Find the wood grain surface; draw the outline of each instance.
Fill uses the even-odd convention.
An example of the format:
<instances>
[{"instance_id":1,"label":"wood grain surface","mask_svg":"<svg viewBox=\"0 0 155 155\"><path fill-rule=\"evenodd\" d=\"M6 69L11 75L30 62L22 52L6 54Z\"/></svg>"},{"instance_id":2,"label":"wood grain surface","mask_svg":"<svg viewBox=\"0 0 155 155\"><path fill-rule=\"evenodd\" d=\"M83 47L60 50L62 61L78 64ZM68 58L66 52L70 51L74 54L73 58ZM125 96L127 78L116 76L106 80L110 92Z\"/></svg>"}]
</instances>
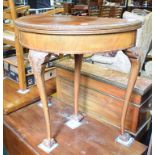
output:
<instances>
[{"instance_id":1,"label":"wood grain surface","mask_svg":"<svg viewBox=\"0 0 155 155\"><path fill-rule=\"evenodd\" d=\"M120 122L123 104L123 102L120 98L116 98L107 94L104 92L98 92L98 91L84 85L80 87L80 91L78 101L79 99L79 109L80 111L85 113L89 116L103 123L107 123L112 125L118 128L120 128ZM150 106L151 98L147 98L149 99L145 101L142 106L136 106L132 103L129 104L129 109L128 107L127 115L125 121L125 130L126 130L133 135L136 136L144 124L150 120L151 116L149 110ZM57 79L57 98L67 104L73 106L74 100L73 95L73 83L70 79L66 79L62 77L58 76ZM96 83L92 83L93 86Z\"/></svg>"},{"instance_id":2,"label":"wood grain surface","mask_svg":"<svg viewBox=\"0 0 155 155\"><path fill-rule=\"evenodd\" d=\"M67 33L68 34L80 34L80 32L84 34L99 34L116 32L123 32L127 30L130 31L140 28L141 24L141 22L136 20L117 19L113 18L103 18L93 17L69 16L58 16L52 17L54 16L33 15L25 17L24 17L17 19L15 23L19 29L30 32L30 31L26 29L43 30L45 35L45 31L52 31L54 35L55 34L63 32L63 34Z\"/></svg>"},{"instance_id":3,"label":"wood grain surface","mask_svg":"<svg viewBox=\"0 0 155 155\"><path fill-rule=\"evenodd\" d=\"M9 113L17 110L23 107L36 101L40 99L39 93L37 87L35 86L31 87L29 92L26 94L20 94L17 92L18 88L18 84L13 81L9 79L4 79L3 90L3 108L4 114L8 114ZM55 92L56 92L56 83L55 78L54 78L45 82L46 88L46 93L49 95Z\"/></svg>"},{"instance_id":4,"label":"wood grain surface","mask_svg":"<svg viewBox=\"0 0 155 155\"><path fill-rule=\"evenodd\" d=\"M120 120L123 106L125 98L126 88L127 88L128 74L123 73L105 68L92 64L84 62L82 68L82 74L80 83L83 90L80 94L79 98L80 102L80 109L86 112L94 118L102 122L107 122L115 126L120 127ZM131 133L137 134L142 126L150 119L150 112L149 112L152 93L151 94L152 88L152 81L146 78L138 77L133 91L131 95L130 102L131 106L129 106L128 113L126 119L125 125L125 129L128 129ZM72 87L73 77L73 72L72 74L74 63L72 59L67 61L63 61L56 66L61 67L57 69L57 93L59 98L66 103L72 104L73 96L72 92L73 86Z\"/></svg>"},{"instance_id":5,"label":"wood grain surface","mask_svg":"<svg viewBox=\"0 0 155 155\"><path fill-rule=\"evenodd\" d=\"M121 33L116 33L110 34L104 35L106 34L100 35L86 35L88 34L82 35L67 35L45 34L41 34L41 32L38 32L34 30L27 32L21 30L19 34L19 38L20 42L23 46L33 50L51 53L60 54L84 54L91 53L108 52L126 49L134 46L135 45L136 37L136 31L125 32Z\"/></svg>"},{"instance_id":6,"label":"wood grain surface","mask_svg":"<svg viewBox=\"0 0 155 155\"><path fill-rule=\"evenodd\" d=\"M115 154L120 155L140 155L146 150L146 146L136 141L133 144L130 148L123 146L119 144L114 141L119 134L119 130L105 124L102 124L95 120L85 116L85 121L83 125L77 129L73 130L69 128L65 125L66 119L64 116L70 115L72 113L73 109L70 107L57 100L53 99L53 106L49 108L50 113L51 117L51 126L53 127L52 134L60 145L49 154L54 155L84 155L82 154L89 155L111 155ZM4 116L4 142L8 151L12 155L17 155L22 155L27 153L31 155L31 154L38 155L38 154L43 155L47 155L41 150L37 146L46 136L46 129L44 125L45 123L44 117L42 112L42 108L38 107L36 104L32 104L23 109L21 109L13 113Z\"/></svg>"},{"instance_id":7,"label":"wood grain surface","mask_svg":"<svg viewBox=\"0 0 155 155\"><path fill-rule=\"evenodd\" d=\"M130 48L135 45L136 37L136 33L137 29L141 27L141 23L140 21L120 19L108 18L87 17L67 16L60 16L38 15L31 15L33 16L24 17L20 18L15 21L16 25L20 32L19 37L20 42L23 46L28 48L34 50L52 53L58 53L56 54L62 53L77 54L94 53L101 52L118 50Z\"/></svg>"},{"instance_id":8,"label":"wood grain surface","mask_svg":"<svg viewBox=\"0 0 155 155\"><path fill-rule=\"evenodd\" d=\"M128 76L129 76L128 74L117 71L107 68L94 64L83 62L81 70L81 74L85 76L85 77L89 77L85 83L92 83L88 81L92 79L94 79L97 81L99 81L104 84L108 84L109 88L107 90L108 93L113 95L116 96L122 96L125 94L122 92L118 92L114 89L120 88L125 90L127 86ZM138 94L142 96L148 92L152 87L152 81L153 80L142 77L138 77L134 88L133 90L133 94ZM70 74L63 74L63 71L67 72L68 71L74 72L74 61L73 59L69 59L60 62L55 65L59 68L57 68L57 73L61 76L70 76ZM99 87L96 82L96 89L104 89L105 85ZM131 101L135 103L137 103L134 99L133 101L131 96ZM111 87L112 86L115 88L111 89ZM81 78L81 82L83 81ZM114 93L111 91L116 91L114 92ZM103 90L106 91L106 90L107 89ZM71 77L70 79L72 79ZM140 100L139 102L141 102Z\"/></svg>"}]
</instances>

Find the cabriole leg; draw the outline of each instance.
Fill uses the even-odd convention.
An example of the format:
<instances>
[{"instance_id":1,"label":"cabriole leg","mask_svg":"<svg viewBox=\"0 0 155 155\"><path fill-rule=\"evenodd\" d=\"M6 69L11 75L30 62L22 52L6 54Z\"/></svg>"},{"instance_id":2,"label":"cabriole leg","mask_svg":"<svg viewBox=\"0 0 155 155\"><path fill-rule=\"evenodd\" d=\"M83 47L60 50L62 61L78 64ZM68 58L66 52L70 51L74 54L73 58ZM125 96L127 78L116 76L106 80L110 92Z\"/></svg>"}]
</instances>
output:
<instances>
[{"instance_id":1,"label":"cabriole leg","mask_svg":"<svg viewBox=\"0 0 155 155\"><path fill-rule=\"evenodd\" d=\"M43 140L43 142L38 146L46 152L48 153L54 149L57 145L57 144L53 138L51 138L51 134L50 119L47 96L45 90L44 75L45 65L44 63L48 61L50 57L50 54L42 52L38 52L33 50L30 50L29 53L29 58L33 71L36 81L37 86L40 94L41 101L43 105L43 109L46 125L47 134L47 138Z\"/></svg>"},{"instance_id":2,"label":"cabriole leg","mask_svg":"<svg viewBox=\"0 0 155 155\"><path fill-rule=\"evenodd\" d=\"M129 58L131 63L131 67L128 83L126 92L125 97L124 103L122 111L121 122L121 134L120 136L116 138L116 141L126 146L130 146L133 142L134 140L130 135L130 134L125 132L125 121L127 113L129 102L134 86L139 72L140 64L140 50L138 48L134 47L134 48L129 49L124 53L127 54Z\"/></svg>"}]
</instances>

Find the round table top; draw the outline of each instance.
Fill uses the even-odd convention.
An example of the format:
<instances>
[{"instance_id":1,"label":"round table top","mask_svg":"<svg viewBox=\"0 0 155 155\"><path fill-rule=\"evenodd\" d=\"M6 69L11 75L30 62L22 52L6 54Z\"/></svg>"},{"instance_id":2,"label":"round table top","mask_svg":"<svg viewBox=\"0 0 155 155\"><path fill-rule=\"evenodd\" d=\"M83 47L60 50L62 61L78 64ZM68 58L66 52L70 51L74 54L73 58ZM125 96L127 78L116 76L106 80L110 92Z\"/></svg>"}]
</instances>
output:
<instances>
[{"instance_id":1,"label":"round table top","mask_svg":"<svg viewBox=\"0 0 155 155\"><path fill-rule=\"evenodd\" d=\"M16 26L22 31L24 31L48 34L97 34L112 33L116 33L130 31L135 30L141 27L141 22L136 20L130 19L131 20L124 19L106 18L98 17L78 16L60 16L40 15L30 15L24 17L18 18L15 22Z\"/></svg>"}]
</instances>

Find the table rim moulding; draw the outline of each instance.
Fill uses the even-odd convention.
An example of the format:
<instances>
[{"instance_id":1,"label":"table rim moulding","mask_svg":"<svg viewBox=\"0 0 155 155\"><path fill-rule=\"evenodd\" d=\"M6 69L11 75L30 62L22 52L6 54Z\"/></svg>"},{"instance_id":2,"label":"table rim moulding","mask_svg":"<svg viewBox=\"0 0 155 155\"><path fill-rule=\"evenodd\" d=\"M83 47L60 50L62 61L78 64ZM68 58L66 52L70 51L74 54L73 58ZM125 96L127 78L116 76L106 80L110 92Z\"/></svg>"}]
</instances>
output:
<instances>
[{"instance_id":1,"label":"table rim moulding","mask_svg":"<svg viewBox=\"0 0 155 155\"><path fill-rule=\"evenodd\" d=\"M136 30L141 27L141 21L133 19L122 19L112 18L92 17L72 16L64 16L36 15L31 15L31 19L30 20L30 16L21 17L16 20L15 23L19 30L27 32L39 33L48 34L53 34L72 35L77 35L102 34L122 32L127 32L131 31ZM46 21L42 24L40 24L40 23L42 20ZM57 19L57 24L51 24L56 21ZM61 22L60 22L63 18L64 20L65 21ZM97 20L98 24L95 24ZM110 18L110 22L109 24L109 20ZM74 20L73 22L70 20ZM38 19L39 16L39 21ZM50 18L51 20L48 19ZM80 21L75 21L78 20ZM69 24L71 25L66 25Z\"/></svg>"},{"instance_id":2,"label":"table rim moulding","mask_svg":"<svg viewBox=\"0 0 155 155\"><path fill-rule=\"evenodd\" d=\"M100 18L92 17L62 16L54 16L32 15L28 16L19 18L15 21L16 25L19 30L19 39L21 44L25 47L29 48L33 50L46 52L58 54L62 53L65 54L81 54L96 53L103 52L116 51L126 49L135 46L136 35L137 29L141 26L141 22L136 20L117 19L111 18ZM108 43L113 41L113 47ZM42 44L38 44L39 41ZM97 23L95 27L93 26Z\"/></svg>"}]
</instances>

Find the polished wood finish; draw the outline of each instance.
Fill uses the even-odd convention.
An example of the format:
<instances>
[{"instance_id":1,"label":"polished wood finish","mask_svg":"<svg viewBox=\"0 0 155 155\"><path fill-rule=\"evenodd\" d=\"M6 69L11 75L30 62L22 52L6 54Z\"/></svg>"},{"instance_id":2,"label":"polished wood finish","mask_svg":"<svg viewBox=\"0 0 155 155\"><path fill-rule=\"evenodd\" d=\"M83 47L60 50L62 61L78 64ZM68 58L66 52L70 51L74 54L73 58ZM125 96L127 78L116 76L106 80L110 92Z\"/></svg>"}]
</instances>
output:
<instances>
[{"instance_id":1,"label":"polished wood finish","mask_svg":"<svg viewBox=\"0 0 155 155\"><path fill-rule=\"evenodd\" d=\"M59 144L60 145L49 154L51 155L84 155L82 154L89 155L110 155L114 154L127 155L138 155L143 154L147 147L137 141L134 142L130 148L122 146L122 145L115 142L114 140L117 136L119 134L119 130L113 127L99 122L89 117L85 117L85 123L81 127L74 130L70 129L64 124L67 120L62 116L72 114L73 109L69 106L68 106L57 100L53 99L52 101L53 105L49 110L51 118L51 124L54 129L50 132L56 139ZM41 108L34 104L22 109L8 115L4 116L4 143L7 149L9 154L14 155L32 154L36 155L40 154L41 155L48 155L36 146L42 141L42 140L46 135L46 127L42 124L45 124L44 116Z\"/></svg>"},{"instance_id":2,"label":"polished wood finish","mask_svg":"<svg viewBox=\"0 0 155 155\"><path fill-rule=\"evenodd\" d=\"M76 54L77 50L79 54L96 53L103 51L102 52L106 51L106 52L110 51L119 50L123 49L127 47L129 48L134 46L134 43L136 39L136 32L132 31L133 32L125 32L120 34L114 33L115 34L101 35L85 35L79 36L75 35L65 35L67 36L61 35L43 35L39 33L24 32L20 32L20 40L23 46L28 47L31 49L39 51L39 49L41 49L45 52L50 52L52 51L57 54L61 53L72 54ZM113 45L112 47L109 43L110 41ZM64 45L65 46L60 46L60 44ZM39 45L38 42L42 42ZM93 44L89 43L93 42ZM126 42L123 41L126 40Z\"/></svg>"},{"instance_id":3,"label":"polished wood finish","mask_svg":"<svg viewBox=\"0 0 155 155\"><path fill-rule=\"evenodd\" d=\"M40 94L41 102L42 100L44 114L47 128L47 137L49 141L51 138L51 133L50 120L48 105L47 95L46 95L44 79L44 73L46 65L45 62L47 62L50 58L50 54L41 52L42 53L38 53L37 51L30 50L29 53L29 58L33 71L36 81L37 86Z\"/></svg>"},{"instance_id":4,"label":"polished wood finish","mask_svg":"<svg viewBox=\"0 0 155 155\"><path fill-rule=\"evenodd\" d=\"M75 62L75 70L74 77L74 81L76 81L74 84L74 113L77 117L78 113L78 103L79 93L79 89L80 75L81 68L83 55L74 54L76 55L74 56Z\"/></svg>"},{"instance_id":5,"label":"polished wood finish","mask_svg":"<svg viewBox=\"0 0 155 155\"><path fill-rule=\"evenodd\" d=\"M125 125L125 119L127 114L127 110L128 106L132 91L134 87L139 71L140 67L140 55L138 55L138 53L142 53L143 52L138 52L138 50L140 49L136 49L132 48L134 49L128 49L127 54L128 52L130 53L129 57L131 64L131 68L129 77L128 84L124 100L125 100L124 102L123 111L122 109L121 125L121 131L122 135L124 133ZM137 57L135 58L134 52L137 52L136 55Z\"/></svg>"},{"instance_id":6,"label":"polished wood finish","mask_svg":"<svg viewBox=\"0 0 155 155\"><path fill-rule=\"evenodd\" d=\"M40 99L40 96L38 90L36 86L32 86L27 94L24 95L20 94L17 92L18 88L18 84L13 81L9 79L4 79L3 84L3 108L4 114L7 114L15 111L19 109L36 101ZM56 83L55 78L54 78L45 82L46 93L49 95L56 92Z\"/></svg>"},{"instance_id":7,"label":"polished wood finish","mask_svg":"<svg viewBox=\"0 0 155 155\"><path fill-rule=\"evenodd\" d=\"M105 123L105 122L120 128L121 122L120 123L121 117L121 113L123 106L124 102L124 98L126 91L128 78L127 74L116 71L109 69L104 68L95 64L91 64L86 62L83 62L81 73L82 73L80 82L79 105L79 110L85 113L89 116L101 122ZM152 92L151 94L152 81L146 78L138 77L131 96L127 112L125 123L125 129L137 137L138 134L141 133L140 129L142 129L149 121L151 117L150 112L151 106L151 102ZM56 81L57 89L57 95L58 99L68 104L73 106L73 102L74 100L73 95L74 85L73 87L74 75L74 61L71 59L65 60L60 62L57 66L57 77Z\"/></svg>"},{"instance_id":8,"label":"polished wood finish","mask_svg":"<svg viewBox=\"0 0 155 155\"><path fill-rule=\"evenodd\" d=\"M66 16L56 16L52 17L48 15L44 16L45 15L30 15L32 16L27 16L19 18L15 21L16 25L17 26L19 30L26 32L31 32L36 33L34 32L39 32L43 34L77 34L77 32L80 34L104 34L118 32L118 33L122 32L126 32L135 31L139 28L141 27L141 22L136 20L119 19L111 18L112 19L107 18L89 17Z\"/></svg>"},{"instance_id":9,"label":"polished wood finish","mask_svg":"<svg viewBox=\"0 0 155 155\"><path fill-rule=\"evenodd\" d=\"M7 149L7 153L9 153L11 155L23 155L23 153L27 155L35 155L33 154L35 153L31 152L35 150L30 147L29 148L26 142L24 144L23 140L18 133L17 133L12 129L8 126L6 125L3 126L4 142L5 146Z\"/></svg>"},{"instance_id":10,"label":"polished wood finish","mask_svg":"<svg viewBox=\"0 0 155 155\"><path fill-rule=\"evenodd\" d=\"M79 54L103 52L118 50L132 47L135 45L136 35L136 31L133 31L141 26L139 22L131 22L126 20L116 19L107 19L92 17L62 17L38 16L31 16L31 18L21 18L15 22L17 26L20 31L19 37L22 45L28 48L35 50L41 50L45 52L53 52L58 54L63 53L76 54L77 50ZM111 42L112 46L108 43ZM39 41L42 44L38 44ZM59 46L60 44L65 46ZM89 43L93 42L93 44ZM51 23L56 23L54 24Z\"/></svg>"},{"instance_id":11,"label":"polished wood finish","mask_svg":"<svg viewBox=\"0 0 155 155\"><path fill-rule=\"evenodd\" d=\"M16 25L19 31L19 39L21 44L26 47L30 49L35 50L34 52L38 51L38 55L44 55L44 52L58 54L62 53L65 54L67 53L72 54L78 54L95 53L102 52L115 51L121 49L127 49L135 45L137 29L141 27L141 22L133 20L119 19L114 19L90 17L83 17L67 16L55 17L39 15L36 15L27 17L22 17L16 20ZM50 126L48 121L49 117L48 110L46 109L47 105L47 101L45 98L45 94L43 86L43 78L38 85L40 89L40 93L42 101L44 105L44 114L45 114L48 139L49 139ZM33 65L33 70L37 66L38 60L37 62L34 58L30 60ZM136 79L130 76L129 85L131 84L131 88ZM75 95L75 102L78 95L78 86L76 91L77 95ZM126 98L124 102L127 103L123 106L128 105L128 98ZM123 108L123 114L127 114L126 113L127 108ZM131 95L130 89L127 89L127 94ZM124 127L122 122L122 132L124 131ZM125 122L125 117L121 116L123 117L123 122ZM77 109L76 104L75 105L75 109ZM37 72L35 76L38 76ZM78 85L78 81L75 81ZM45 58L43 56L43 61ZM41 73L39 76L42 76ZM41 77L38 78L41 80ZM36 55L37 61L38 59Z\"/></svg>"}]
</instances>

